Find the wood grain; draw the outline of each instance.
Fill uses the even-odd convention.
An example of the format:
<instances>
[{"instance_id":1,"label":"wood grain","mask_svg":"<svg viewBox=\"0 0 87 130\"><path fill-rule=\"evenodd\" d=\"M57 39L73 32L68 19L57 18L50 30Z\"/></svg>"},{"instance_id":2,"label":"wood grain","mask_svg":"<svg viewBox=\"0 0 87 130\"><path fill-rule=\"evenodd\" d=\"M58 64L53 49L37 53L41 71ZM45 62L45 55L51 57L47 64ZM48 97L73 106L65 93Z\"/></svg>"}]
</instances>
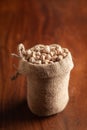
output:
<instances>
[{"instance_id":1,"label":"wood grain","mask_svg":"<svg viewBox=\"0 0 87 130\"><path fill-rule=\"evenodd\" d=\"M0 0L0 130L87 130L87 0L66 0L68 1L63 0L59 1L60 0L35 0L37 1L31 0ZM10 80L10 77L14 74L15 70L13 66L14 62L17 66L18 62L17 59L11 57L10 53L16 52L17 45L21 42L23 42L27 49L34 45L38 43L42 43L46 44L57 43L61 44L62 47L67 47L72 53L75 66L71 74L71 77L69 87L70 100L68 105L64 111L56 115L46 118L39 118L35 116L29 111L26 100L26 78L21 76L17 80L13 81Z\"/></svg>"}]
</instances>

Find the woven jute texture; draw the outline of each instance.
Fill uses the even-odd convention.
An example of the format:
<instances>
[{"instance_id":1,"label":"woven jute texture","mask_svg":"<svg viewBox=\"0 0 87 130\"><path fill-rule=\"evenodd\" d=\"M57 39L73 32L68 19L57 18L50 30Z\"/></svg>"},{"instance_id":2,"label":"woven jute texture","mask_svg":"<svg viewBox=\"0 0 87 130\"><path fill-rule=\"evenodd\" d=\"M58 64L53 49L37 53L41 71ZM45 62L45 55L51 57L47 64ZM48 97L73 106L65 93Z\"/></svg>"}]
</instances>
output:
<instances>
[{"instance_id":1,"label":"woven jute texture","mask_svg":"<svg viewBox=\"0 0 87 130\"><path fill-rule=\"evenodd\" d=\"M33 64L28 62L24 60L20 60L19 65L19 69L20 73L25 74L27 77L27 99L28 105L31 111L35 114L39 116L47 116L55 114L61 112L66 106L69 100L68 87L69 86L70 72L72 69L74 65L72 59L71 53L69 52L67 56L62 60L53 64Z\"/></svg>"}]
</instances>

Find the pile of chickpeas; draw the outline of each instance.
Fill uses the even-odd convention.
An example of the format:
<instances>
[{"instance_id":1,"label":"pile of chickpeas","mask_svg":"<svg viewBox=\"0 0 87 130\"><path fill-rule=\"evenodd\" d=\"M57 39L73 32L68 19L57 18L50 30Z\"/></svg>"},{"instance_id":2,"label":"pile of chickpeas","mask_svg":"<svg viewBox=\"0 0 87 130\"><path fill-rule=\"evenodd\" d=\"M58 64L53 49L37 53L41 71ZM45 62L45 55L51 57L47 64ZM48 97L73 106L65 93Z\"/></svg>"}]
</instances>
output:
<instances>
[{"instance_id":1,"label":"pile of chickpeas","mask_svg":"<svg viewBox=\"0 0 87 130\"><path fill-rule=\"evenodd\" d=\"M23 59L33 64L51 64L55 62L57 62L61 60L67 56L69 51L67 50L69 49L63 48L59 45L58 44L46 45L42 45L40 44L33 47L27 50L25 50L25 48L23 44L22 43L18 45L18 48L19 56Z\"/></svg>"}]
</instances>

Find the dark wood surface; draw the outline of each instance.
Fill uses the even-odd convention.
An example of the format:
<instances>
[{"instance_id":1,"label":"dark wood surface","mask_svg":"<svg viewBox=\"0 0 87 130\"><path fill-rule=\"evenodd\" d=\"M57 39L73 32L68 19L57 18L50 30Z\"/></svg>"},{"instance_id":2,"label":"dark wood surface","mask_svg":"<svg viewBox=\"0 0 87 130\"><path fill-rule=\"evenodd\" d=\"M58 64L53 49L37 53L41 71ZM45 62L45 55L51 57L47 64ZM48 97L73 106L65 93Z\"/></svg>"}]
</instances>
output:
<instances>
[{"instance_id":1,"label":"dark wood surface","mask_svg":"<svg viewBox=\"0 0 87 130\"><path fill-rule=\"evenodd\" d=\"M85 0L46 0L0 0L0 130L87 130L87 1ZM38 43L50 44L53 43L59 43L63 47L68 48L72 53L75 66L71 74L69 89L70 100L65 110L59 114L46 118L40 118L33 115L28 108L26 100L26 78L21 76L15 81L11 81L10 78L15 72L13 65L15 62L16 66L18 63L17 59L11 57L10 53L16 52L17 45L21 42L23 42L27 49L34 45Z\"/></svg>"}]
</instances>

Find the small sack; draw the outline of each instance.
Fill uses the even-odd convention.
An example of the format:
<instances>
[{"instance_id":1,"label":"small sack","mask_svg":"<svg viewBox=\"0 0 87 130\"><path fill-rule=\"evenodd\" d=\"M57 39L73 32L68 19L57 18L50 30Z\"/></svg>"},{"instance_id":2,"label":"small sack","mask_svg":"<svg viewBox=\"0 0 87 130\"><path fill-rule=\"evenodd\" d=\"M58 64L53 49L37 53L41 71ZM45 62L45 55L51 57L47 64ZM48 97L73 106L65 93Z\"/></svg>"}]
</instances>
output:
<instances>
[{"instance_id":1,"label":"small sack","mask_svg":"<svg viewBox=\"0 0 87 130\"><path fill-rule=\"evenodd\" d=\"M70 71L71 71L74 65L73 64L71 53L69 52L67 56L64 59L59 61L60 62L56 62L53 64L31 64L31 63L24 60L20 60L19 65L19 72L26 75L27 77L27 99L30 110L35 114L39 116L47 116L55 114L60 112L63 111L67 104L69 100L68 87L70 75Z\"/></svg>"}]
</instances>

